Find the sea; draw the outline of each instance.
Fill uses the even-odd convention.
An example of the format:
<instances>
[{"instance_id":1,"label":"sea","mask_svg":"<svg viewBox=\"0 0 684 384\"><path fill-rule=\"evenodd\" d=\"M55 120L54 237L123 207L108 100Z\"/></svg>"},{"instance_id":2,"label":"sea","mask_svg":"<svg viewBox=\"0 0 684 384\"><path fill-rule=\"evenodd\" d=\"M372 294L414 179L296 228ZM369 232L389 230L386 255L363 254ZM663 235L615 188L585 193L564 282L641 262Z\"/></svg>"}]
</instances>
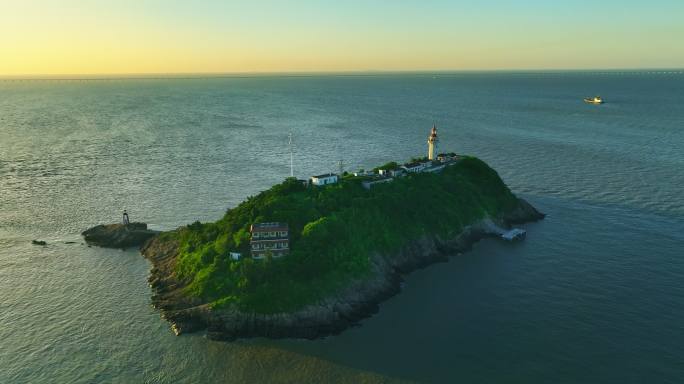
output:
<instances>
[{"instance_id":1,"label":"sea","mask_svg":"<svg viewBox=\"0 0 684 384\"><path fill-rule=\"evenodd\" d=\"M646 71L387 73L155 77L111 77L31 79L0 79L0 383L680 383L684 381L684 70ZM196 221L216 221L230 208L289 176L292 149L294 175L301 178L330 171L368 169L385 162L427 155L427 136L436 123L442 150L477 156L495 168L511 190L548 215L545 220L521 226L528 231L526 241L511 244L491 238L477 243L472 250L406 276L401 293L381 304L378 313L339 335L313 341L255 339L224 343L210 340L200 333L176 337L151 303L151 291L146 280L151 265L135 249L113 250L86 246L79 233L91 226L119 221L123 210L154 229L167 230ZM600 94L606 104L586 105L581 99ZM439 206L425 214L439 221ZM46 240L47 246L32 245L32 240Z\"/></svg>"}]
</instances>

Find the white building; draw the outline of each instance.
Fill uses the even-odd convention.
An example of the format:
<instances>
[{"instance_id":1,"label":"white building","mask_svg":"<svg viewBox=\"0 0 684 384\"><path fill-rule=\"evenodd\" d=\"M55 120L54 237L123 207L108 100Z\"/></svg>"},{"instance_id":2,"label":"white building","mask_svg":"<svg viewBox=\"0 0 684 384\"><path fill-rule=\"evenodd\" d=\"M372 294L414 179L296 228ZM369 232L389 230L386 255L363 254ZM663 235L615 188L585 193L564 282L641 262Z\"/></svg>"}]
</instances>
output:
<instances>
[{"instance_id":1,"label":"white building","mask_svg":"<svg viewBox=\"0 0 684 384\"><path fill-rule=\"evenodd\" d=\"M426 162L416 162L404 164L402 167L406 172L411 173L415 173L422 172L426 169L430 167L431 167L432 163L430 161Z\"/></svg>"},{"instance_id":2,"label":"white building","mask_svg":"<svg viewBox=\"0 0 684 384\"><path fill-rule=\"evenodd\" d=\"M352 174L356 177L370 176L374 175L374 173L369 171L357 171L359 172L355 172Z\"/></svg>"},{"instance_id":3,"label":"white building","mask_svg":"<svg viewBox=\"0 0 684 384\"><path fill-rule=\"evenodd\" d=\"M442 153L437 156L437 160L441 162L448 162L458 160L459 156L454 153L448 153L446 154Z\"/></svg>"},{"instance_id":4,"label":"white building","mask_svg":"<svg viewBox=\"0 0 684 384\"><path fill-rule=\"evenodd\" d=\"M379 169L377 173L381 176L390 177L397 177L403 175L406 171L402 168L398 168L396 169L388 169L390 170L384 169Z\"/></svg>"},{"instance_id":5,"label":"white building","mask_svg":"<svg viewBox=\"0 0 684 384\"><path fill-rule=\"evenodd\" d=\"M363 180L362 185L365 189L369 190L375 185L384 183L391 182L395 179L391 178L383 178L385 179L380 179L372 181L364 181Z\"/></svg>"},{"instance_id":6,"label":"white building","mask_svg":"<svg viewBox=\"0 0 684 384\"><path fill-rule=\"evenodd\" d=\"M399 169L395 169L390 171L390 175L393 177L398 177L403 175L407 172L404 169L400 168Z\"/></svg>"},{"instance_id":7,"label":"white building","mask_svg":"<svg viewBox=\"0 0 684 384\"><path fill-rule=\"evenodd\" d=\"M321 186L330 184L334 184L338 182L338 175L331 173L327 174L315 176L312 176L310 179L312 184L317 186Z\"/></svg>"}]
</instances>

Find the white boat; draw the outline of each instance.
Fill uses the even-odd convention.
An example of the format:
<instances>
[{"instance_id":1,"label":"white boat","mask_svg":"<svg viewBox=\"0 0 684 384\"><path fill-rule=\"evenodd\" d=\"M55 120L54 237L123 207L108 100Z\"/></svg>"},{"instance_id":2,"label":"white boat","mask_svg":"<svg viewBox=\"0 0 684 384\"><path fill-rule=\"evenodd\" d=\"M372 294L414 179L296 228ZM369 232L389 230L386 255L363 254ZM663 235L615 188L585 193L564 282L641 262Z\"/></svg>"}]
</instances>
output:
<instances>
[{"instance_id":1,"label":"white boat","mask_svg":"<svg viewBox=\"0 0 684 384\"><path fill-rule=\"evenodd\" d=\"M526 235L526 231L522 229L516 228L515 228L501 234L501 238L507 241L523 240L524 239Z\"/></svg>"},{"instance_id":2,"label":"white boat","mask_svg":"<svg viewBox=\"0 0 684 384\"><path fill-rule=\"evenodd\" d=\"M586 103L593 104L600 104L604 103L604 102L600 96L596 96L592 98L591 97L587 98L584 98L584 102Z\"/></svg>"}]
</instances>

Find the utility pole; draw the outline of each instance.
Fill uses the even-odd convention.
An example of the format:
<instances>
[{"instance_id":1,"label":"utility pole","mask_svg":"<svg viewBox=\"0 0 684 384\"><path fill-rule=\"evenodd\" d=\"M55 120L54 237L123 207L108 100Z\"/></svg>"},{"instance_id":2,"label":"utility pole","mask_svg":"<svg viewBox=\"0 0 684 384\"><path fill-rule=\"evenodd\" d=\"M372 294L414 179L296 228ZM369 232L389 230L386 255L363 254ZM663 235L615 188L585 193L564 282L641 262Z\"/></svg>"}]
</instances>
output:
<instances>
[{"instance_id":1,"label":"utility pole","mask_svg":"<svg viewBox=\"0 0 684 384\"><path fill-rule=\"evenodd\" d=\"M344 162L343 160L339 160L338 164L339 168L339 172L340 176L344 173Z\"/></svg>"}]
</instances>

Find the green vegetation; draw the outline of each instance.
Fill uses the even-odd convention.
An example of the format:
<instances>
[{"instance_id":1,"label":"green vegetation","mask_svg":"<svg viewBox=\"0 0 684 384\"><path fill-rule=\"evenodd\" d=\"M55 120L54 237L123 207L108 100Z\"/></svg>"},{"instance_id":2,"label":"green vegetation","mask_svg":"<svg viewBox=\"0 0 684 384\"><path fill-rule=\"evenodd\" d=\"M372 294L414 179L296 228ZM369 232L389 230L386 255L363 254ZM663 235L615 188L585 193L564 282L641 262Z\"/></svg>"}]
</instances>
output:
<instances>
[{"instance_id":1,"label":"green vegetation","mask_svg":"<svg viewBox=\"0 0 684 384\"><path fill-rule=\"evenodd\" d=\"M214 223L194 223L174 234L165 234L166 238L175 237L180 242L180 253L176 268L177 276L188 283L187 293L199 297L217 307L236 305L243 311L270 313L295 310L329 295L352 280L367 277L370 273L369 257L376 252L390 254L406 243L427 234L438 234L445 237L456 236L464 227L487 214L496 215L516 207L517 200L495 172L479 159L468 157L436 174L426 173L414 174L365 190L358 178L343 178L339 183L323 187L305 186L294 179L289 179L227 211L222 219ZM249 256L250 224L271 221L288 222L290 229L290 255L278 259L252 260ZM246 257L235 262L229 258L229 251L239 251Z\"/></svg>"},{"instance_id":2,"label":"green vegetation","mask_svg":"<svg viewBox=\"0 0 684 384\"><path fill-rule=\"evenodd\" d=\"M399 168L400 167L398 163L393 161L392 161L385 164L375 168L373 168L372 172L376 172L379 170L394 170Z\"/></svg>"}]
</instances>

